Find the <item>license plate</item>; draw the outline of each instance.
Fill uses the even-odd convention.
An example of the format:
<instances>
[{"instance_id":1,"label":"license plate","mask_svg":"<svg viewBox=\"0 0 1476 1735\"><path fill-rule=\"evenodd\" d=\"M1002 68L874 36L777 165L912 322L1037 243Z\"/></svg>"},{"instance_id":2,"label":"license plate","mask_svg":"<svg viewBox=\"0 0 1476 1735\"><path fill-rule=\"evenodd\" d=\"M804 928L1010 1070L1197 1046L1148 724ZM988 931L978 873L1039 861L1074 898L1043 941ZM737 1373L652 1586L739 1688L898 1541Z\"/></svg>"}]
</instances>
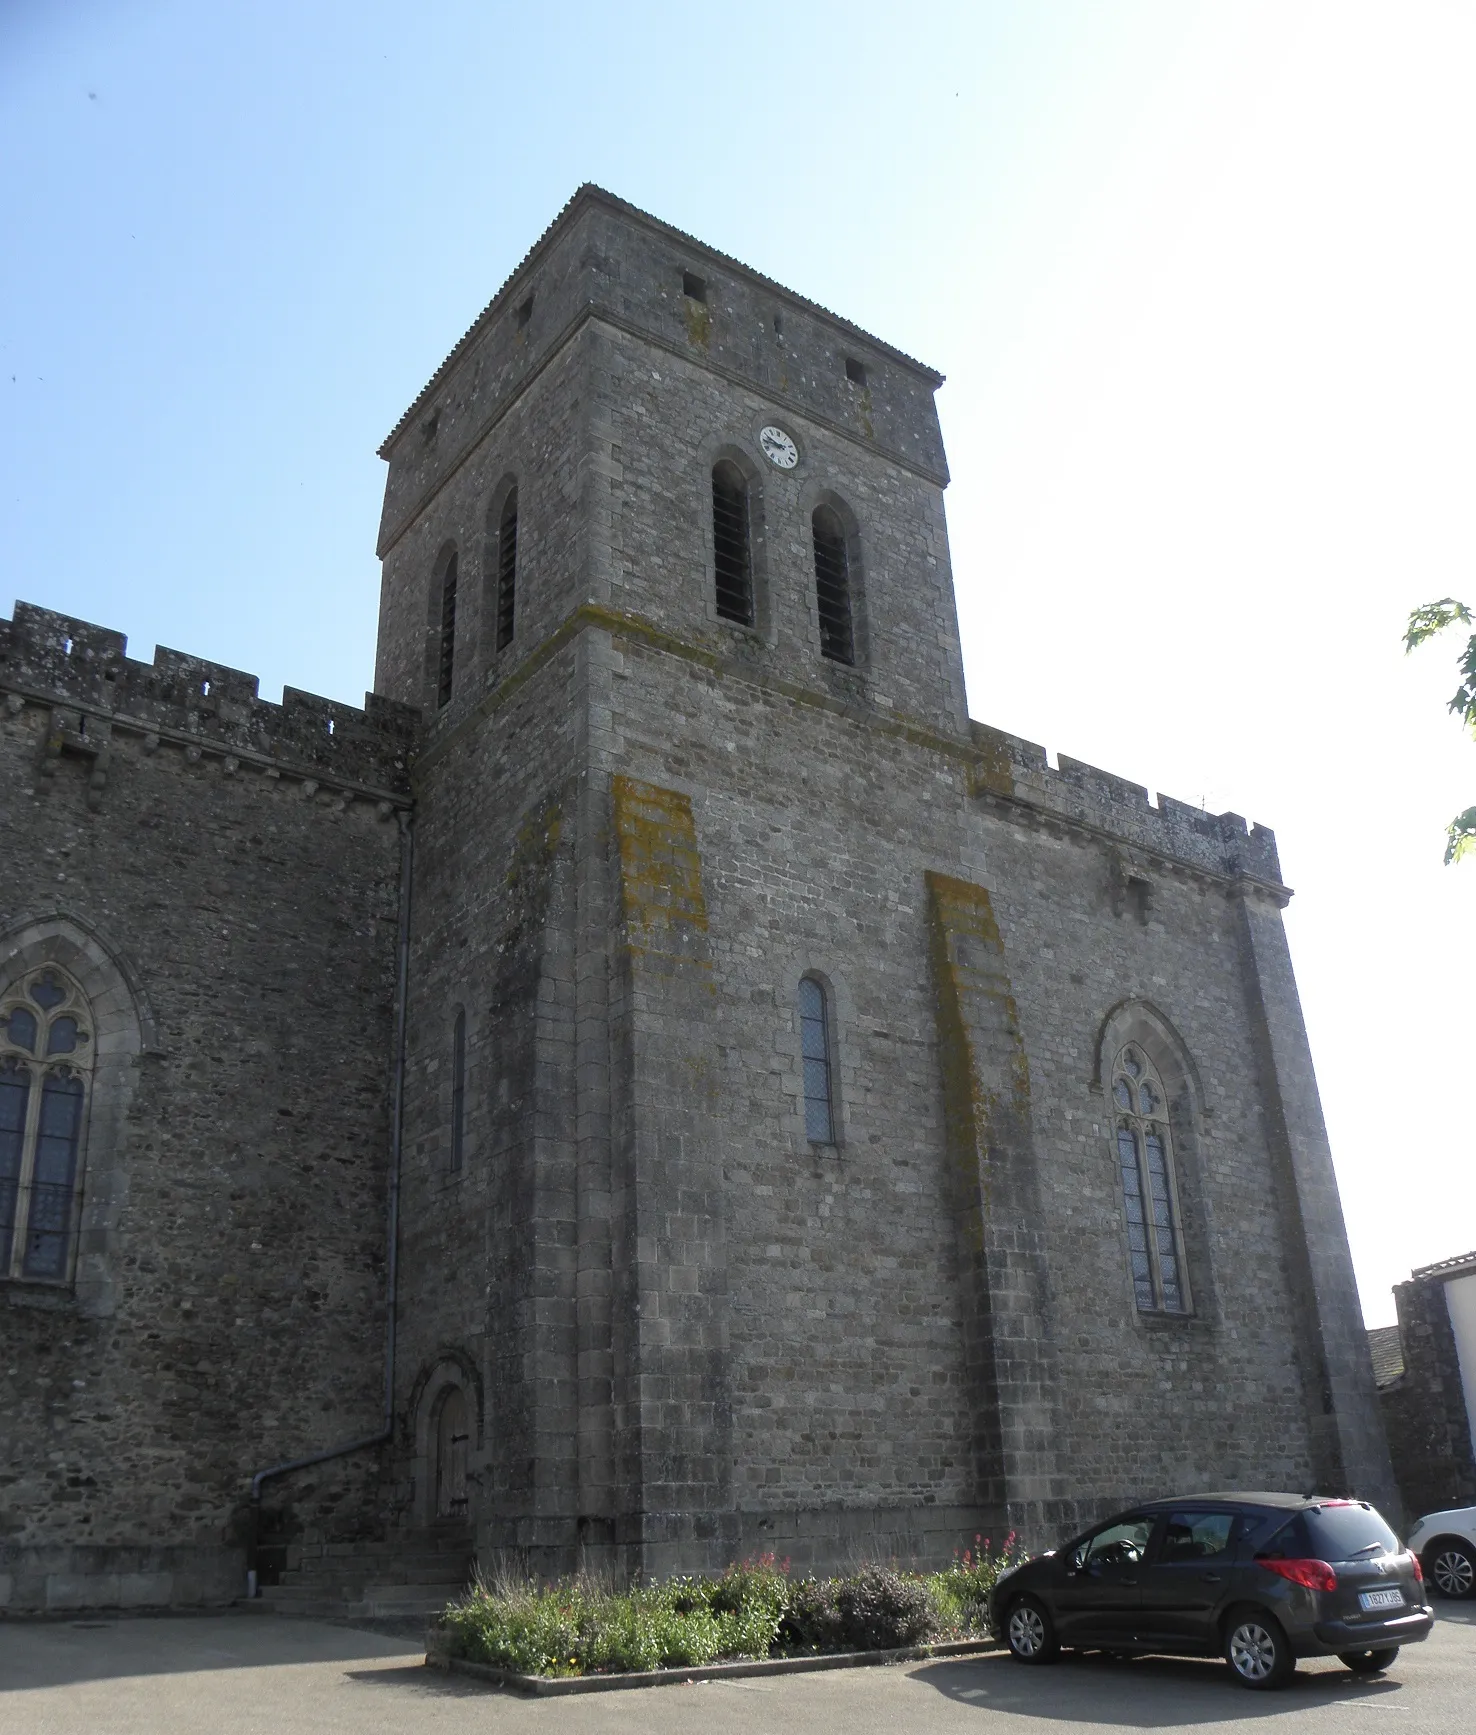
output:
<instances>
[{"instance_id":1,"label":"license plate","mask_svg":"<svg viewBox=\"0 0 1476 1735\"><path fill-rule=\"evenodd\" d=\"M1395 1589L1380 1590L1360 1593L1360 1606L1365 1611L1403 1607L1405 1599L1402 1591Z\"/></svg>"}]
</instances>

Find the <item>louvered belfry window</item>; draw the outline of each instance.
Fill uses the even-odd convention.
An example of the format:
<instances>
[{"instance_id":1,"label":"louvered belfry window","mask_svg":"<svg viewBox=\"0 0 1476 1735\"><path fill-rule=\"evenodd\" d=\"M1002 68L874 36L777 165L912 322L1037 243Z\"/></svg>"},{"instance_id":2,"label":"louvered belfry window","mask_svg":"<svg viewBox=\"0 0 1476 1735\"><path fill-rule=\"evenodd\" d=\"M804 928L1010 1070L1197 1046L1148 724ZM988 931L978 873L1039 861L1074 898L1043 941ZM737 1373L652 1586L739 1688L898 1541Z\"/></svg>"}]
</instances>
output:
<instances>
[{"instance_id":1,"label":"louvered belfry window","mask_svg":"<svg viewBox=\"0 0 1476 1735\"><path fill-rule=\"evenodd\" d=\"M1114 1135L1127 1222L1129 1261L1136 1305L1140 1311L1188 1312L1188 1300L1182 1274L1182 1260L1172 1167L1172 1152L1165 1092L1160 1078L1142 1050L1130 1044L1119 1053L1113 1071L1112 1097L1117 1116Z\"/></svg>"},{"instance_id":2,"label":"louvered belfry window","mask_svg":"<svg viewBox=\"0 0 1476 1735\"><path fill-rule=\"evenodd\" d=\"M854 664L855 656L849 560L845 532L838 515L829 507L819 506L812 516L812 527L817 603L822 654L829 659L848 665Z\"/></svg>"},{"instance_id":3,"label":"louvered belfry window","mask_svg":"<svg viewBox=\"0 0 1476 1735\"><path fill-rule=\"evenodd\" d=\"M438 664L438 705L444 708L452 698L454 670L457 593L457 556L453 550L447 558L442 572L440 628Z\"/></svg>"},{"instance_id":4,"label":"louvered belfry window","mask_svg":"<svg viewBox=\"0 0 1476 1735\"><path fill-rule=\"evenodd\" d=\"M716 610L720 617L747 626L754 625L754 597L750 529L749 491L746 479L736 465L724 459L714 467L712 474Z\"/></svg>"},{"instance_id":5,"label":"louvered belfry window","mask_svg":"<svg viewBox=\"0 0 1476 1735\"><path fill-rule=\"evenodd\" d=\"M0 1004L0 1277L66 1283L72 1272L80 1191L82 1146L91 1071L92 1017L80 989L58 970L48 968L15 985Z\"/></svg>"},{"instance_id":6,"label":"louvered belfry window","mask_svg":"<svg viewBox=\"0 0 1476 1735\"><path fill-rule=\"evenodd\" d=\"M831 1144L836 1142L829 1011L825 987L812 977L804 977L799 984L798 1007L800 1016L806 1138L810 1143Z\"/></svg>"},{"instance_id":7,"label":"louvered belfry window","mask_svg":"<svg viewBox=\"0 0 1476 1735\"><path fill-rule=\"evenodd\" d=\"M508 494L501 511L497 538L496 647L500 652L510 644L514 638L518 527L518 493L515 486Z\"/></svg>"}]
</instances>

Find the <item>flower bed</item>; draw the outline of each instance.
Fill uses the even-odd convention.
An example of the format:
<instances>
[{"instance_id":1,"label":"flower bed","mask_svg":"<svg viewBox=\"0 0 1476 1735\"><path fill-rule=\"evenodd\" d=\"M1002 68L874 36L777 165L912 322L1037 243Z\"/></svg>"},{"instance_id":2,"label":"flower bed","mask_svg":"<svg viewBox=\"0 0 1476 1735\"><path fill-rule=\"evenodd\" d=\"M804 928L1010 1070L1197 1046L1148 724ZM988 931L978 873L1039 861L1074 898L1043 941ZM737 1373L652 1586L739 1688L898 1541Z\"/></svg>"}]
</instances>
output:
<instances>
[{"instance_id":1,"label":"flower bed","mask_svg":"<svg viewBox=\"0 0 1476 1735\"><path fill-rule=\"evenodd\" d=\"M918 1575L872 1564L836 1578L790 1577L787 1563L765 1556L730 1567L718 1577L681 1578L617 1591L583 1577L544 1586L529 1582L482 1583L443 1613L439 1632L447 1655L528 1677L557 1678L699 1666L723 1661L895 1649L985 1634L988 1595L1003 1569L1025 1557L1011 1536L1000 1551L978 1538L945 1571Z\"/></svg>"}]
</instances>

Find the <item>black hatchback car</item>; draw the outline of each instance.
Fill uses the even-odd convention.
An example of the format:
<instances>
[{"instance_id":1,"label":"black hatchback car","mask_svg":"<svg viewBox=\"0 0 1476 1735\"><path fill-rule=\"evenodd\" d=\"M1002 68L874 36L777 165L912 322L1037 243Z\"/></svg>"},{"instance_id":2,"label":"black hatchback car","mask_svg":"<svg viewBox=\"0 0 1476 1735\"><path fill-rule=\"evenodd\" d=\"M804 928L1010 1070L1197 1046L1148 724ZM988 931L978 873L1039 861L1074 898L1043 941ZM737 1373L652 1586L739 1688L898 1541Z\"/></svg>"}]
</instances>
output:
<instances>
[{"instance_id":1,"label":"black hatchback car","mask_svg":"<svg viewBox=\"0 0 1476 1735\"><path fill-rule=\"evenodd\" d=\"M1049 1663L1063 1646L1118 1654L1223 1655L1235 1679L1251 1688L1274 1688L1288 1681L1300 1657L1335 1655L1357 1673L1377 1673L1392 1664L1401 1645L1426 1638L1433 1624L1417 1557L1406 1552L1374 1507L1362 1501L1269 1493L1194 1496L1148 1502L1001 1576L990 1600L990 1621L1015 1658L1026 1663Z\"/></svg>"}]
</instances>

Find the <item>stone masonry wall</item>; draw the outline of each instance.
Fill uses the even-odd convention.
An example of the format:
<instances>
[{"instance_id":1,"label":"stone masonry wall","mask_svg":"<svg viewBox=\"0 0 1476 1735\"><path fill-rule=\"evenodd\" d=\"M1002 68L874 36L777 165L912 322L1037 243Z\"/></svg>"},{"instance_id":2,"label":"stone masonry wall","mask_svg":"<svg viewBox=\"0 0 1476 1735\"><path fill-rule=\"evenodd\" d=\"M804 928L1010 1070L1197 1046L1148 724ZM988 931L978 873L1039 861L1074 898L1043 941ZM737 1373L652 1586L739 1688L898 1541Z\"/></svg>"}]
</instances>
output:
<instances>
[{"instance_id":1,"label":"stone masonry wall","mask_svg":"<svg viewBox=\"0 0 1476 1735\"><path fill-rule=\"evenodd\" d=\"M1421 1275L1394 1287L1404 1365L1403 1375L1379 1394L1394 1467L1407 1518L1476 1502L1476 1459L1467 1415L1456 1344L1441 1278Z\"/></svg>"},{"instance_id":2,"label":"stone masonry wall","mask_svg":"<svg viewBox=\"0 0 1476 1735\"><path fill-rule=\"evenodd\" d=\"M520 635L506 660L476 665L443 712L418 775L417 987L433 1044L406 1108L429 1150L448 1116L446 1020L466 979L484 1022L468 1113L509 1118L480 1136L486 1179L466 1178L414 1257L421 1400L465 1358L487 1381L479 1535L566 1567L581 1547L650 1570L715 1563L753 1545L823 1563L857 1551L939 1555L980 1525L1023 1524L1038 1545L1073 1518L1174 1486L1335 1484L1381 1494L1377 1419L1350 1357L1346 1243L1278 918L1285 899L1271 833L1170 800L966 719L929 372L878 345L864 365L887 390L886 416L862 414L844 365L865 337L716 257L694 264L685 239L594 194L580 197L514 276L387 444L385 621L398 620L380 677L415 698L437 550L483 521L507 474L548 473L541 507L520 504L520 537L551 539L519 572ZM1134 1306L1104 1070L1126 1039L1147 1047L1169 1089L1191 1314L1144 1315ZM712 606L710 470L724 456L749 474L758 619L752 630L719 620ZM684 921L679 982L648 981L631 917L630 812L666 813L652 897L675 912L698 884L703 922ZM809 517L821 500L841 508L852 531L861 654L853 669L820 658ZM840 1136L834 1148L805 1140L795 991L808 972L832 993ZM766 465L756 434L772 418L795 436L802 460L789 474ZM546 838L537 868L517 870L516 921L501 901L519 834ZM960 1065L975 1076L967 1127L947 1083Z\"/></svg>"},{"instance_id":3,"label":"stone masonry wall","mask_svg":"<svg viewBox=\"0 0 1476 1735\"><path fill-rule=\"evenodd\" d=\"M77 1285L0 1281L0 1409L6 1438L0 1480L0 1605L11 1609L225 1600L241 1592L248 1478L263 1466L375 1430L381 1407L389 1065L405 758L414 720L378 701L365 713L291 693L283 707L264 705L249 678L162 650L152 666L126 660L122 636L22 605L0 629L0 983L44 957L86 981L115 982L119 1025L139 1033L125 1067L94 1080Z\"/></svg>"}]
</instances>

